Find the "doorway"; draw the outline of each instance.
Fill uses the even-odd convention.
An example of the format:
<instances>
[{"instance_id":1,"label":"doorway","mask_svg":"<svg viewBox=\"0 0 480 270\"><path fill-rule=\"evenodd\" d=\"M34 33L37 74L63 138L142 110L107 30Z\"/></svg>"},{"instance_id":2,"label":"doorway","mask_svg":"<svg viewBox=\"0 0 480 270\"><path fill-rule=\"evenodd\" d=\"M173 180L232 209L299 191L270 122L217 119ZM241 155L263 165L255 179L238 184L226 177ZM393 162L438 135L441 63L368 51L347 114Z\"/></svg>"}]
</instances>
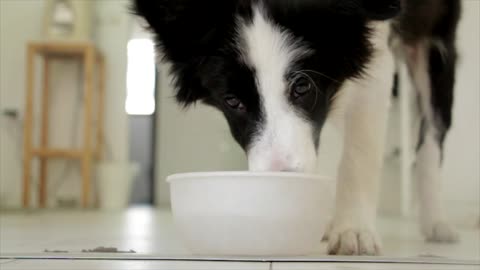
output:
<instances>
[{"instance_id":1,"label":"doorway","mask_svg":"<svg viewBox=\"0 0 480 270\"><path fill-rule=\"evenodd\" d=\"M125 104L125 109L128 115L129 125L129 156L130 160L138 165L139 171L136 177L133 181L130 203L136 205L140 204L147 205L154 205L155 156L156 108L156 97L157 73L155 65L155 61L154 42L147 36L139 36L143 30L136 30L133 34L128 44L127 91L127 96Z\"/></svg>"}]
</instances>

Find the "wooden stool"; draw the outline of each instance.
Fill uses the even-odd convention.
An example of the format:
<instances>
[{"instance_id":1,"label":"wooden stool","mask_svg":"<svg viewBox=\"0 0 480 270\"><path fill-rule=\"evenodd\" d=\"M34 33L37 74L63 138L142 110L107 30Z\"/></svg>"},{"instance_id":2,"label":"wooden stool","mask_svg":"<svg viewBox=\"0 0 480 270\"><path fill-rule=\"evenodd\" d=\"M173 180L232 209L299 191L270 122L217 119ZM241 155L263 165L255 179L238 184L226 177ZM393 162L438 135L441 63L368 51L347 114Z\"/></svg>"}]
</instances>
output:
<instances>
[{"instance_id":1,"label":"wooden stool","mask_svg":"<svg viewBox=\"0 0 480 270\"><path fill-rule=\"evenodd\" d=\"M82 195L81 199L82 207L90 207L91 167L93 158L100 159L101 150L103 142L103 123L104 79L105 75L103 58L91 42L34 42L27 45L27 75L25 113L24 142L23 187L23 207L27 209L30 205L31 160L35 157L40 158L40 174L38 196L39 207L45 207L47 200L47 159L54 158L77 159L81 161ZM84 133L83 144L80 149L59 149L49 148L48 143L49 91L50 61L56 57L78 57L83 61L84 99ZM34 92L34 82L35 74L34 59L37 54L43 58L43 82L41 104L41 130L40 145L37 149L32 146ZM92 147L92 135L94 80L96 66L98 71L98 96L97 121L98 125L95 135L95 148Z\"/></svg>"}]
</instances>

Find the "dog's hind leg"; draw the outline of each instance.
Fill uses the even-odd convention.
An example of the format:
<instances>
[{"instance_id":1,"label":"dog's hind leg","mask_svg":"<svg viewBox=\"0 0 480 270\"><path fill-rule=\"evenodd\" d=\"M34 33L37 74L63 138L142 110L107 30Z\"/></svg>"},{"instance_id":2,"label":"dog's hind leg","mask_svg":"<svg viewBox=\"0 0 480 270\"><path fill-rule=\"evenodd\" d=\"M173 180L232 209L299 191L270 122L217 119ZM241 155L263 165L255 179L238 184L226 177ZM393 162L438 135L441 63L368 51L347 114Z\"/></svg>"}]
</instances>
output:
<instances>
[{"instance_id":1,"label":"dog's hind leg","mask_svg":"<svg viewBox=\"0 0 480 270\"><path fill-rule=\"evenodd\" d=\"M452 42L441 40L419 42L414 45L406 45L406 60L412 81L417 93L421 119L421 124L417 146L417 155L413 173L419 198L420 223L422 232L428 241L445 242L454 242L459 238L450 225L446 222L442 205L441 192L442 188L441 181L441 169L444 140L452 120L453 87L454 89L456 53Z\"/></svg>"}]
</instances>

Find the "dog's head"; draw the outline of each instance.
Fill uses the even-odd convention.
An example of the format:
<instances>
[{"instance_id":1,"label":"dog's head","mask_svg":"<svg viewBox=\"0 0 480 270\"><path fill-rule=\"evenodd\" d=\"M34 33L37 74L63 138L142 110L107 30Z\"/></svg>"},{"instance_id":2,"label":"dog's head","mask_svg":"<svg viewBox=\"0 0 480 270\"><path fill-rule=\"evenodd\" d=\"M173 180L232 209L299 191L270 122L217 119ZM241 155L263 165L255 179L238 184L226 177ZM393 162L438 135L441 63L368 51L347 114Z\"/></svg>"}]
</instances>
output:
<instances>
[{"instance_id":1,"label":"dog's head","mask_svg":"<svg viewBox=\"0 0 480 270\"><path fill-rule=\"evenodd\" d=\"M372 53L372 47L369 40L369 21L392 18L399 10L399 0L175 0L134 0L134 11L145 19L156 36L159 50L163 53L165 60L171 63L171 71L174 77L177 101L186 107L198 100L217 108L225 115L233 136L246 152L251 170L279 170L308 172L314 170L320 131L333 105L335 96L346 80L360 77Z\"/></svg>"}]
</instances>

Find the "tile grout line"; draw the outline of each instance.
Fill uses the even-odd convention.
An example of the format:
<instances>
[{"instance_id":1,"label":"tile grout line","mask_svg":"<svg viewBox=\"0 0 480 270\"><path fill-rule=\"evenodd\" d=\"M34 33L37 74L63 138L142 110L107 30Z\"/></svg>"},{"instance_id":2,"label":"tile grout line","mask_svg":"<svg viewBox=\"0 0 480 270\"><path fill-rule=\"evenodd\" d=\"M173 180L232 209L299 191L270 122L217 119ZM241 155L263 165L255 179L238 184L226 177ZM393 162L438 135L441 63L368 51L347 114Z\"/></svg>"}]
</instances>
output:
<instances>
[{"instance_id":1,"label":"tile grout line","mask_svg":"<svg viewBox=\"0 0 480 270\"><path fill-rule=\"evenodd\" d=\"M3 265L1 266L12 263L13 262L18 261L18 259L8 259L10 260L6 259L6 261L2 262L0 260L0 265Z\"/></svg>"},{"instance_id":2,"label":"tile grout line","mask_svg":"<svg viewBox=\"0 0 480 270\"><path fill-rule=\"evenodd\" d=\"M336 256L337 258L310 259L280 259L278 258L246 259L203 257L185 257L181 256L177 257L160 257L149 255L134 255L112 256L112 254L94 254L97 256L92 256L92 254L87 255L79 253L67 254L60 254L4 254L0 255L0 259L13 259L30 260L34 259L49 260L101 260L124 261L136 261L140 260L151 261L199 261L222 262L244 262L283 263L287 262L294 263L364 263L394 263L411 264L434 265L480 265L480 261L474 260L440 260L432 258L431 257L429 262L424 259L418 258L414 259L410 258L405 258L393 260L375 258L375 261L370 258L348 258L340 256Z\"/></svg>"}]
</instances>

